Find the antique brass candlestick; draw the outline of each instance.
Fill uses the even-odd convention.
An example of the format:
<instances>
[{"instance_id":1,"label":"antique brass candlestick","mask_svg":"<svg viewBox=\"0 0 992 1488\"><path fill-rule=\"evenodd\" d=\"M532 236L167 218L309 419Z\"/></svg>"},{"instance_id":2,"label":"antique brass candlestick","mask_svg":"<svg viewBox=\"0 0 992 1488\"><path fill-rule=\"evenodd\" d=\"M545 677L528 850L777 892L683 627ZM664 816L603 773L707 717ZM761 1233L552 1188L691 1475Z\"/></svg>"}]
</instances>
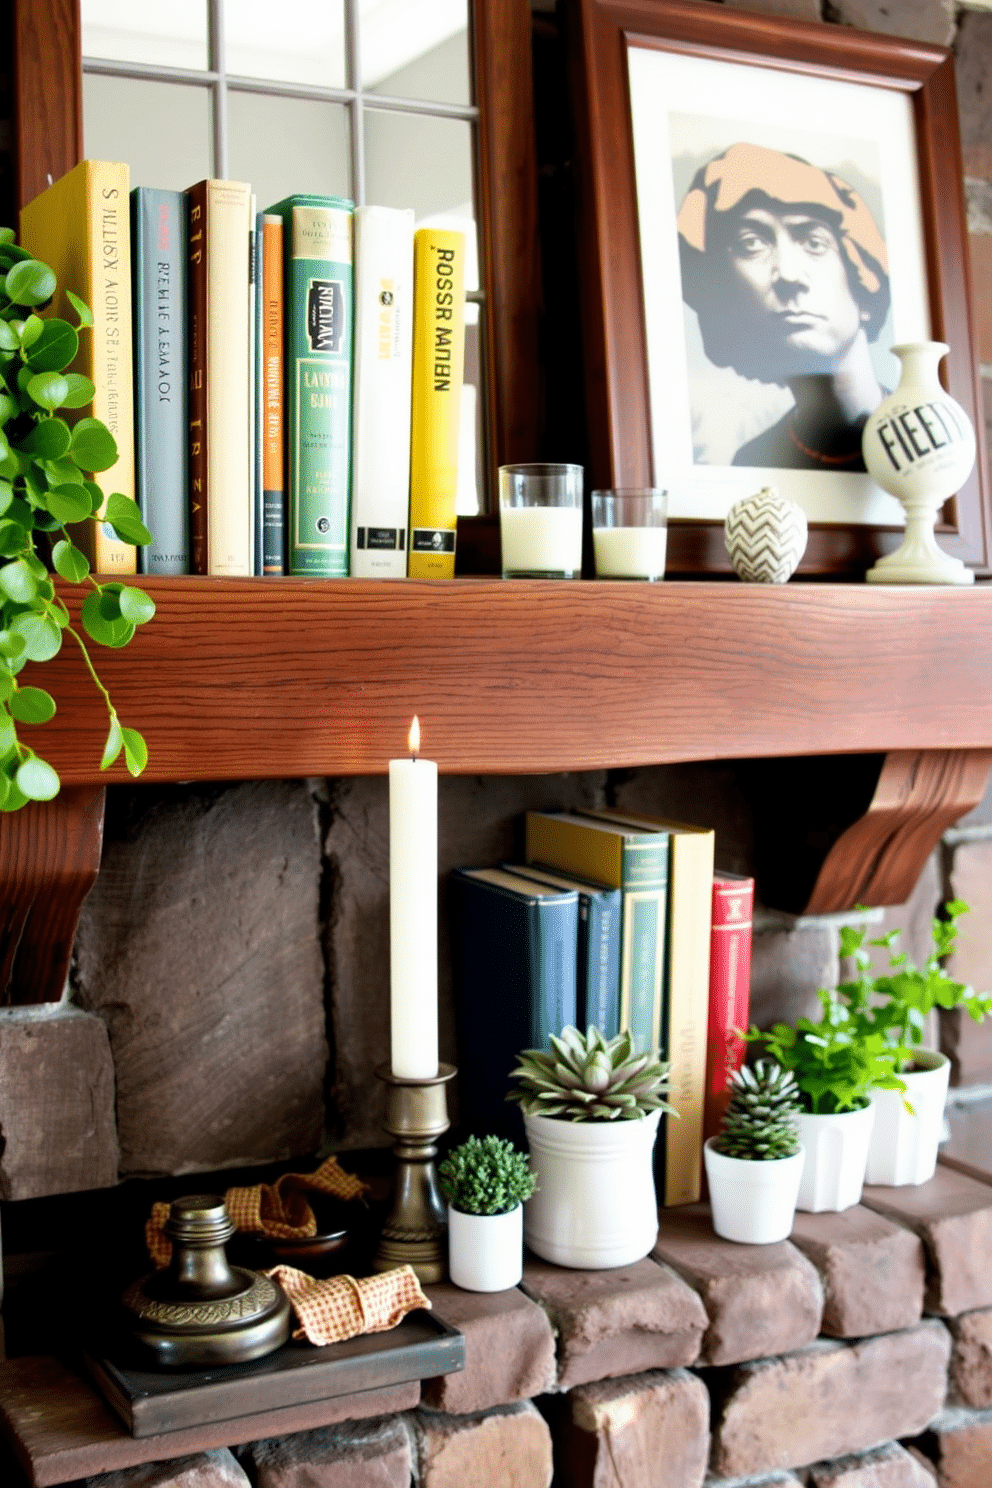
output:
<instances>
[{"instance_id":1,"label":"antique brass candlestick","mask_svg":"<svg viewBox=\"0 0 992 1488\"><path fill-rule=\"evenodd\" d=\"M378 1066L375 1073L387 1086L385 1129L393 1138L397 1161L392 1204L373 1263L376 1272L409 1263L422 1283L440 1282L447 1276L447 1229L446 1208L437 1186L434 1163L437 1152L436 1140L449 1128L446 1087L457 1072L453 1066L440 1063L436 1077L415 1080L395 1076L387 1065Z\"/></svg>"}]
</instances>

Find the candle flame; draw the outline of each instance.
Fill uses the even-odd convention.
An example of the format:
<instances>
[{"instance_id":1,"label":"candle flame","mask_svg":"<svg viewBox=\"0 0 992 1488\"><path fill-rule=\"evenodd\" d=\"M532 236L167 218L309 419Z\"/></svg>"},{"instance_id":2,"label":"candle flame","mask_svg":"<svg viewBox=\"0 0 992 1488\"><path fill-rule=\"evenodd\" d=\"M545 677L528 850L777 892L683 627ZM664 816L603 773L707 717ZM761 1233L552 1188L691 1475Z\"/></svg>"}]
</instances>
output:
<instances>
[{"instance_id":1,"label":"candle flame","mask_svg":"<svg viewBox=\"0 0 992 1488\"><path fill-rule=\"evenodd\" d=\"M414 714L408 734L408 748L412 757L416 758L419 753L421 740L420 735L420 726L418 716Z\"/></svg>"}]
</instances>

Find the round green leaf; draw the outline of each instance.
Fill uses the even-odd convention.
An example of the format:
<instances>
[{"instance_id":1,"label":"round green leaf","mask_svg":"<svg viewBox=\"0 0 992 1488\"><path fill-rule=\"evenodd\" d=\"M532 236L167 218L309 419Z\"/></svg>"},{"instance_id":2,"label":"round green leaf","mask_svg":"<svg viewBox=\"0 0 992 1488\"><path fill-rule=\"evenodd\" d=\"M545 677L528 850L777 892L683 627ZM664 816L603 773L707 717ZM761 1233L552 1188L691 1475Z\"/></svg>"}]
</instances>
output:
<instances>
[{"instance_id":1,"label":"round green leaf","mask_svg":"<svg viewBox=\"0 0 992 1488\"><path fill-rule=\"evenodd\" d=\"M27 529L23 524L10 520L0 520L0 557L12 558L18 555L23 549L27 534Z\"/></svg>"},{"instance_id":2,"label":"round green leaf","mask_svg":"<svg viewBox=\"0 0 992 1488\"><path fill-rule=\"evenodd\" d=\"M100 765L101 771L109 768L117 758L123 746L123 734L116 713L112 713L107 737Z\"/></svg>"},{"instance_id":3,"label":"round green leaf","mask_svg":"<svg viewBox=\"0 0 992 1488\"><path fill-rule=\"evenodd\" d=\"M13 229L8 227L0 227L0 245L7 247L14 244L16 235Z\"/></svg>"},{"instance_id":4,"label":"round green leaf","mask_svg":"<svg viewBox=\"0 0 992 1488\"><path fill-rule=\"evenodd\" d=\"M44 325L40 317L30 314L25 321L21 337L21 349L26 352L41 337Z\"/></svg>"},{"instance_id":5,"label":"round green leaf","mask_svg":"<svg viewBox=\"0 0 992 1488\"><path fill-rule=\"evenodd\" d=\"M6 291L10 299L15 305L34 306L43 305L49 301L55 292L57 281L54 273L46 264L29 259L15 264L8 272L6 278Z\"/></svg>"},{"instance_id":6,"label":"round green leaf","mask_svg":"<svg viewBox=\"0 0 992 1488\"><path fill-rule=\"evenodd\" d=\"M8 669L4 660L0 659L0 702L4 702L10 697L14 690L14 681Z\"/></svg>"},{"instance_id":7,"label":"round green leaf","mask_svg":"<svg viewBox=\"0 0 992 1488\"><path fill-rule=\"evenodd\" d=\"M25 658L30 661L43 662L52 659L60 650L62 643L62 632L57 622L49 616L28 612L17 615L10 623L9 629L23 640Z\"/></svg>"},{"instance_id":8,"label":"round green leaf","mask_svg":"<svg viewBox=\"0 0 992 1488\"><path fill-rule=\"evenodd\" d=\"M109 431L101 421L91 418L78 421L73 430L70 448L71 457L81 470L92 472L109 469L117 460L117 445ZM42 374L50 377L56 374Z\"/></svg>"},{"instance_id":9,"label":"round green leaf","mask_svg":"<svg viewBox=\"0 0 992 1488\"><path fill-rule=\"evenodd\" d=\"M77 409L91 402L95 393L95 386L89 378L79 373L69 372L63 374L70 390L62 406L71 409Z\"/></svg>"},{"instance_id":10,"label":"round green leaf","mask_svg":"<svg viewBox=\"0 0 992 1488\"><path fill-rule=\"evenodd\" d=\"M8 322L0 320L0 351L15 352L20 349L20 341L16 332Z\"/></svg>"},{"instance_id":11,"label":"round green leaf","mask_svg":"<svg viewBox=\"0 0 992 1488\"><path fill-rule=\"evenodd\" d=\"M0 629L0 655L9 660L15 660L21 657L25 650L25 644L23 638L9 630Z\"/></svg>"},{"instance_id":12,"label":"round green leaf","mask_svg":"<svg viewBox=\"0 0 992 1488\"><path fill-rule=\"evenodd\" d=\"M90 571L90 565L84 553L67 539L59 542L54 547L52 556L56 571L61 577L69 582L78 584L84 580Z\"/></svg>"},{"instance_id":13,"label":"round green leaf","mask_svg":"<svg viewBox=\"0 0 992 1488\"><path fill-rule=\"evenodd\" d=\"M148 622L155 614L155 604L149 595L137 587L124 585L119 596L119 604L120 614L127 620L136 626Z\"/></svg>"},{"instance_id":14,"label":"round green leaf","mask_svg":"<svg viewBox=\"0 0 992 1488\"><path fill-rule=\"evenodd\" d=\"M147 764L148 756L147 745L139 731L126 727L121 729L127 767L131 775L136 777L141 774Z\"/></svg>"},{"instance_id":15,"label":"round green leaf","mask_svg":"<svg viewBox=\"0 0 992 1488\"><path fill-rule=\"evenodd\" d=\"M117 647L126 644L133 634L134 626L120 617L107 619L102 612L103 594L94 591L84 601L81 612L82 623L87 634L97 643L109 647Z\"/></svg>"},{"instance_id":16,"label":"round green leaf","mask_svg":"<svg viewBox=\"0 0 992 1488\"><path fill-rule=\"evenodd\" d=\"M0 589L6 597L19 604L29 604L37 595L37 582L28 564L22 559L17 559L0 566Z\"/></svg>"},{"instance_id":17,"label":"round green leaf","mask_svg":"<svg viewBox=\"0 0 992 1488\"><path fill-rule=\"evenodd\" d=\"M68 386L64 377L57 372L47 371L30 376L25 388L30 398L41 407L51 411L62 406L68 391Z\"/></svg>"},{"instance_id":18,"label":"round green leaf","mask_svg":"<svg viewBox=\"0 0 992 1488\"><path fill-rule=\"evenodd\" d=\"M6 779L6 792L0 804L0 811L9 812L19 809L26 804L28 799L19 788L13 780Z\"/></svg>"},{"instance_id":19,"label":"round green leaf","mask_svg":"<svg viewBox=\"0 0 992 1488\"><path fill-rule=\"evenodd\" d=\"M78 332L67 322L56 318L39 323L43 329L32 343L26 359L29 365L38 371L53 371L60 372L74 360L79 348ZM27 349L26 340L23 345Z\"/></svg>"},{"instance_id":20,"label":"round green leaf","mask_svg":"<svg viewBox=\"0 0 992 1488\"><path fill-rule=\"evenodd\" d=\"M152 541L151 534L142 521L140 511L135 502L121 493L113 493L108 497L103 519L110 523L121 540L138 545L144 545Z\"/></svg>"},{"instance_id":21,"label":"round green leaf","mask_svg":"<svg viewBox=\"0 0 992 1488\"><path fill-rule=\"evenodd\" d=\"M10 698L9 706L10 712L17 721L28 724L43 724L53 717L56 711L55 701L48 692L40 688L27 686L18 688Z\"/></svg>"},{"instance_id":22,"label":"round green leaf","mask_svg":"<svg viewBox=\"0 0 992 1488\"><path fill-rule=\"evenodd\" d=\"M84 480L83 485L90 499L91 514L96 514L100 509L104 500L104 493L94 482L90 481Z\"/></svg>"},{"instance_id":23,"label":"round green leaf","mask_svg":"<svg viewBox=\"0 0 992 1488\"><path fill-rule=\"evenodd\" d=\"M83 486L84 482L82 473L70 458L66 457L58 459L39 462L51 488L66 485Z\"/></svg>"},{"instance_id":24,"label":"round green leaf","mask_svg":"<svg viewBox=\"0 0 992 1488\"><path fill-rule=\"evenodd\" d=\"M82 326L92 326L94 322L92 312L85 302L79 299L72 291L66 290L67 298L75 310Z\"/></svg>"},{"instance_id":25,"label":"round green leaf","mask_svg":"<svg viewBox=\"0 0 992 1488\"><path fill-rule=\"evenodd\" d=\"M13 488L9 481L4 480L0 477L0 516L4 513L10 505L14 498Z\"/></svg>"},{"instance_id":26,"label":"round green leaf","mask_svg":"<svg viewBox=\"0 0 992 1488\"><path fill-rule=\"evenodd\" d=\"M63 420L57 418L41 419L29 432L21 443L21 448L29 450L41 459L50 460L59 460L68 451L71 438L69 427Z\"/></svg>"},{"instance_id":27,"label":"round green leaf","mask_svg":"<svg viewBox=\"0 0 992 1488\"><path fill-rule=\"evenodd\" d=\"M36 757L31 757L22 763L16 773L15 780L17 786L27 799L41 801L51 800L60 790L60 781L57 773L48 763Z\"/></svg>"},{"instance_id":28,"label":"round green leaf","mask_svg":"<svg viewBox=\"0 0 992 1488\"><path fill-rule=\"evenodd\" d=\"M85 520L90 514L90 504L88 495L81 486L64 486L48 492L45 499L48 510L62 523L71 523Z\"/></svg>"},{"instance_id":29,"label":"round green leaf","mask_svg":"<svg viewBox=\"0 0 992 1488\"><path fill-rule=\"evenodd\" d=\"M0 392L0 425L7 423L10 419L16 416L19 411L18 403L14 399L8 392Z\"/></svg>"}]
</instances>

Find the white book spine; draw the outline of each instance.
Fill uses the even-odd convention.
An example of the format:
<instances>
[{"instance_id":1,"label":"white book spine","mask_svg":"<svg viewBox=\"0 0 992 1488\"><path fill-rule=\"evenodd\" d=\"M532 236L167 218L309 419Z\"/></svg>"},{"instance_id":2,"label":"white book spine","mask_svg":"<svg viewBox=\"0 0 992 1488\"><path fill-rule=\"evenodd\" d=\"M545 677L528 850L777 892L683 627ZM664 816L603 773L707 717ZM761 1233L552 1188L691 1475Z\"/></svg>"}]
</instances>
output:
<instances>
[{"instance_id":1,"label":"white book spine","mask_svg":"<svg viewBox=\"0 0 992 1488\"><path fill-rule=\"evenodd\" d=\"M405 577L407 568L412 357L414 211L368 205L355 210L355 329L351 556L350 576L362 578Z\"/></svg>"}]
</instances>

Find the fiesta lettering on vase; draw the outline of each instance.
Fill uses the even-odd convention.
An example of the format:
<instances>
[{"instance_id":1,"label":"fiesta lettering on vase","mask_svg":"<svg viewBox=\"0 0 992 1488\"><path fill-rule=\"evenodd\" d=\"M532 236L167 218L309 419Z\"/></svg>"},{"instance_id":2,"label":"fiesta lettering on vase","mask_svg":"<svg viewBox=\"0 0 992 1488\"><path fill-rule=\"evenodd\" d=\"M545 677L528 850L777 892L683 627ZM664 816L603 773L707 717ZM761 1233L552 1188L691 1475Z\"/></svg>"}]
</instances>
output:
<instances>
[{"instance_id":1,"label":"fiesta lettering on vase","mask_svg":"<svg viewBox=\"0 0 992 1488\"><path fill-rule=\"evenodd\" d=\"M876 433L894 469L900 471L950 445L963 443L968 439L970 431L963 425L955 409L947 402L928 402L896 412L877 426Z\"/></svg>"}]
</instances>

